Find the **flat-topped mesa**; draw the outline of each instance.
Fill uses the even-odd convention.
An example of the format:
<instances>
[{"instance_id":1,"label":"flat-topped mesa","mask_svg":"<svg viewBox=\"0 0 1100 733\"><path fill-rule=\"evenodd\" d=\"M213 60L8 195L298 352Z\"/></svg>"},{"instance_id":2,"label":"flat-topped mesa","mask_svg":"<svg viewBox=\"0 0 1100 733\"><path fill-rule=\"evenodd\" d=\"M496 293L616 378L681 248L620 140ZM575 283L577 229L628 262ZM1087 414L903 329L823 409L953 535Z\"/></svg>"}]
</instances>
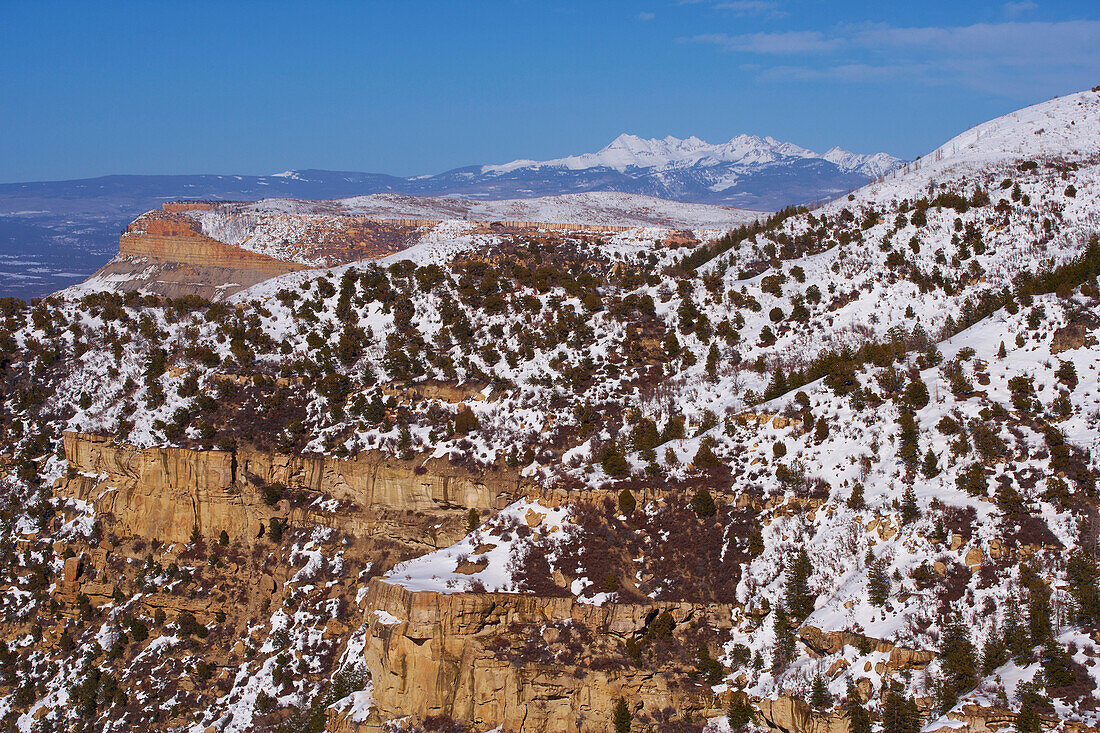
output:
<instances>
[{"instance_id":1,"label":"flat-topped mesa","mask_svg":"<svg viewBox=\"0 0 1100 733\"><path fill-rule=\"evenodd\" d=\"M65 433L64 447L71 474L57 483L55 494L89 501L117 535L156 538L166 542L189 542L196 528L202 537L215 538L223 531L233 540L251 544L273 516L293 523L306 522L331 526L358 536L371 536L380 531L393 532L391 515L425 513L448 518L435 537L407 537L410 544L428 548L448 545L461 537L467 510L485 511L505 505L521 490L521 480L516 473L505 470L477 473L440 459L419 462L395 460L371 451L350 459L280 454L244 449L228 452L169 447L140 448L118 444L105 437L81 433ZM284 498L263 490L273 486L285 491Z\"/></svg>"},{"instance_id":2,"label":"flat-topped mesa","mask_svg":"<svg viewBox=\"0 0 1100 733\"><path fill-rule=\"evenodd\" d=\"M122 257L147 259L155 262L204 268L232 270L243 280L259 281L306 267L301 264L281 260L205 236L192 219L174 214L154 211L143 215L130 224L120 237L119 250Z\"/></svg>"}]
</instances>

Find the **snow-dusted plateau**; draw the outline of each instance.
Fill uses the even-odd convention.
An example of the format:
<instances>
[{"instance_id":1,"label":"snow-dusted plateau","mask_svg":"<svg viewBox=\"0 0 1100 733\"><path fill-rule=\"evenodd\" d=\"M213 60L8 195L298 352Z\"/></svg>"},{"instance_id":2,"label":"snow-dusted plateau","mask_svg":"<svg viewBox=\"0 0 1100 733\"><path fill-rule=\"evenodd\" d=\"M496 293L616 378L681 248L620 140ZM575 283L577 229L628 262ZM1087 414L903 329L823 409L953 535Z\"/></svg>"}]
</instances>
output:
<instances>
[{"instance_id":1,"label":"snow-dusted plateau","mask_svg":"<svg viewBox=\"0 0 1100 733\"><path fill-rule=\"evenodd\" d=\"M735 138L727 144L621 137L597 154L478 168L479 177L645 171L670 186L688 170L697 186L726 192L742 164L795 159L874 180L819 206L762 213L733 196L680 203L634 191L478 199L386 193L320 201L168 202L128 224L114 259L89 280L32 303L0 300L0 559L0 719L20 731L709 731L761 729L778 733L934 733L1100 729L1100 569L1097 564L1100 428L1100 89L1025 108L967 131L916 161L806 151L768 139Z\"/></svg>"}]
</instances>

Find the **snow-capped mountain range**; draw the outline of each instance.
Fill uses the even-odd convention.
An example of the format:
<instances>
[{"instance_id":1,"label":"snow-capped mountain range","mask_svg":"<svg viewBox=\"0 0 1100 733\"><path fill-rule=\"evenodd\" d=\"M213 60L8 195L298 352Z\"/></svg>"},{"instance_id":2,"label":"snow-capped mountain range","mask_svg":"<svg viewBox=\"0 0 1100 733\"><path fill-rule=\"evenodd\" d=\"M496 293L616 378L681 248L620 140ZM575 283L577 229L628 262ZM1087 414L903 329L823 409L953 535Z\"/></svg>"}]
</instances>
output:
<instances>
[{"instance_id":1,"label":"snow-capped mountain range","mask_svg":"<svg viewBox=\"0 0 1100 733\"><path fill-rule=\"evenodd\" d=\"M768 165L799 159L823 160L832 163L845 173L854 172L870 178L880 177L898 166L903 161L885 153L861 155L835 147L823 154L769 137L739 135L724 143L712 144L693 136L683 139L671 136L649 139L623 133L599 151L545 161L517 160L501 165L481 166L484 174L500 174L522 169L543 168L565 168L571 170L584 170L602 167L624 172L631 168L653 169L657 172L694 167L711 168L732 164L746 171Z\"/></svg>"}]
</instances>

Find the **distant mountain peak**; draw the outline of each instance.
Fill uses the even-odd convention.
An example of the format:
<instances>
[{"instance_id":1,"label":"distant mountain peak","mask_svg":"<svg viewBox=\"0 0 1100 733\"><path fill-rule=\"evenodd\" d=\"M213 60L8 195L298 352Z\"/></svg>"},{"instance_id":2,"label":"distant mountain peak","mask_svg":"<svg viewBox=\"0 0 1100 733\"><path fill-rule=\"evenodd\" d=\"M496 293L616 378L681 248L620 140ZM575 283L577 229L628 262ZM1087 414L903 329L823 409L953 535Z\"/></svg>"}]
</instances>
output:
<instances>
[{"instance_id":1,"label":"distant mountain peak","mask_svg":"<svg viewBox=\"0 0 1100 733\"><path fill-rule=\"evenodd\" d=\"M480 167L483 175L502 175L525 169L566 169L575 171L602 168L612 169L621 173L631 169L676 170L697 167L735 166L744 169L787 161L820 160L832 163L845 172L859 173L870 178L880 176L902 163L900 159L885 153L857 154L835 147L823 154L775 138L741 134L724 143L712 144L694 136L683 139L670 135L660 138L647 138L624 132L598 151L543 161L522 159L499 165L487 165Z\"/></svg>"}]
</instances>

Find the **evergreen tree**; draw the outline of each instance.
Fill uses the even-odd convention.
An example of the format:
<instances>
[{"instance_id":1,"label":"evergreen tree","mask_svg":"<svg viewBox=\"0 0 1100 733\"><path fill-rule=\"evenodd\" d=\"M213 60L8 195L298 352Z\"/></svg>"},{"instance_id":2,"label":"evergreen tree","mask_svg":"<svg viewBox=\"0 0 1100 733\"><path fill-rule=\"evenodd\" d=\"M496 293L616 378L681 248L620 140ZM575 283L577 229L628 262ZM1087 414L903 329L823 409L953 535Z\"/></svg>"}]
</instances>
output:
<instances>
[{"instance_id":1,"label":"evergreen tree","mask_svg":"<svg viewBox=\"0 0 1100 733\"><path fill-rule=\"evenodd\" d=\"M941 633L939 656L944 677L943 682L943 705L945 709L953 706L961 694L973 688L978 680L978 667L976 651L965 626L956 617L947 623Z\"/></svg>"},{"instance_id":2,"label":"evergreen tree","mask_svg":"<svg viewBox=\"0 0 1100 733\"><path fill-rule=\"evenodd\" d=\"M604 450L601 457L601 466L606 473L610 476L622 476L629 473L629 465L622 450L619 447L616 441L612 441Z\"/></svg>"},{"instance_id":3,"label":"evergreen tree","mask_svg":"<svg viewBox=\"0 0 1100 733\"><path fill-rule=\"evenodd\" d=\"M765 398L770 399L785 394L788 390L788 385L786 377L782 369L777 367L768 386L765 391Z\"/></svg>"},{"instance_id":4,"label":"evergreen tree","mask_svg":"<svg viewBox=\"0 0 1100 733\"><path fill-rule=\"evenodd\" d=\"M750 704L746 695L742 693L734 693L730 703L727 715L728 724L731 730L738 730L743 728L753 721L754 717L754 712Z\"/></svg>"},{"instance_id":5,"label":"evergreen tree","mask_svg":"<svg viewBox=\"0 0 1100 733\"><path fill-rule=\"evenodd\" d=\"M410 428L407 424L402 423L399 428L397 448L402 458L406 460L411 459L412 455L412 440Z\"/></svg>"},{"instance_id":6,"label":"evergreen tree","mask_svg":"<svg viewBox=\"0 0 1100 733\"><path fill-rule=\"evenodd\" d=\"M787 569L784 602L786 608L792 619L802 621L812 613L814 609L815 597L810 590L808 582L812 571L812 565L805 547L800 547L791 560Z\"/></svg>"},{"instance_id":7,"label":"evergreen tree","mask_svg":"<svg viewBox=\"0 0 1100 733\"><path fill-rule=\"evenodd\" d=\"M700 488L695 494L691 500L690 504L692 509L698 517L713 516L717 511L712 496L706 488Z\"/></svg>"},{"instance_id":8,"label":"evergreen tree","mask_svg":"<svg viewBox=\"0 0 1100 733\"><path fill-rule=\"evenodd\" d=\"M1041 658L1044 680L1047 686L1057 688L1070 686L1076 682L1076 674L1073 668L1073 660L1064 647L1053 640L1048 640L1041 653Z\"/></svg>"},{"instance_id":9,"label":"evergreen tree","mask_svg":"<svg viewBox=\"0 0 1100 733\"><path fill-rule=\"evenodd\" d=\"M772 663L772 671L777 674L784 670L794 661L796 654L796 638L786 610L780 603L774 611L773 630L775 638L775 645Z\"/></svg>"},{"instance_id":10,"label":"evergreen tree","mask_svg":"<svg viewBox=\"0 0 1100 733\"><path fill-rule=\"evenodd\" d=\"M874 560L870 565L868 572L868 597L872 605L880 607L884 606L889 596L891 588L890 580L886 572L885 562L882 560Z\"/></svg>"},{"instance_id":11,"label":"evergreen tree","mask_svg":"<svg viewBox=\"0 0 1100 733\"><path fill-rule=\"evenodd\" d=\"M904 717L906 730L905 733L920 733L923 724L920 711L917 705L916 699L912 697L907 697L905 701L904 710Z\"/></svg>"},{"instance_id":12,"label":"evergreen tree","mask_svg":"<svg viewBox=\"0 0 1100 733\"><path fill-rule=\"evenodd\" d=\"M1004 341L1001 341L998 349L997 356L998 359L1003 359L1007 357L1007 353Z\"/></svg>"},{"instance_id":13,"label":"evergreen tree","mask_svg":"<svg viewBox=\"0 0 1100 733\"><path fill-rule=\"evenodd\" d=\"M1016 695L1020 703L1020 709L1016 722L1016 730L1020 733L1038 733L1042 730L1040 714L1050 711L1050 700L1043 694L1041 684L1036 681L1018 683L1016 690Z\"/></svg>"},{"instance_id":14,"label":"evergreen tree","mask_svg":"<svg viewBox=\"0 0 1100 733\"><path fill-rule=\"evenodd\" d=\"M927 387L923 381L919 379L915 379L907 385L904 394L904 402L910 409L915 410L921 409L927 405L929 401L929 393Z\"/></svg>"},{"instance_id":15,"label":"evergreen tree","mask_svg":"<svg viewBox=\"0 0 1100 733\"><path fill-rule=\"evenodd\" d=\"M1014 661L1021 666L1025 666L1030 663L1033 645L1030 641L1027 627L1023 621L1018 599L1014 593L1010 593L1006 606L1003 627L1003 637L1009 653Z\"/></svg>"},{"instance_id":16,"label":"evergreen tree","mask_svg":"<svg viewBox=\"0 0 1100 733\"><path fill-rule=\"evenodd\" d=\"M618 507L621 514L628 515L632 513L636 507L636 501L632 493L629 489L623 489L618 496Z\"/></svg>"},{"instance_id":17,"label":"evergreen tree","mask_svg":"<svg viewBox=\"0 0 1100 733\"><path fill-rule=\"evenodd\" d=\"M925 455L921 467L921 472L924 477L930 479L936 477L940 472L937 457L930 446Z\"/></svg>"},{"instance_id":18,"label":"evergreen tree","mask_svg":"<svg viewBox=\"0 0 1100 733\"><path fill-rule=\"evenodd\" d=\"M717 371L719 354L718 348L716 343L712 343L706 361L706 371L709 381L713 383L718 382L718 375Z\"/></svg>"},{"instance_id":19,"label":"evergreen tree","mask_svg":"<svg viewBox=\"0 0 1100 733\"><path fill-rule=\"evenodd\" d=\"M681 348L678 338L677 338L675 330L670 329L664 341L664 349L669 358L674 358L679 355Z\"/></svg>"},{"instance_id":20,"label":"evergreen tree","mask_svg":"<svg viewBox=\"0 0 1100 733\"><path fill-rule=\"evenodd\" d=\"M1071 557L1067 565L1067 579L1069 583L1069 589L1076 603L1076 616L1079 623L1088 625L1100 623L1100 574L1095 559L1079 549Z\"/></svg>"},{"instance_id":21,"label":"evergreen tree","mask_svg":"<svg viewBox=\"0 0 1100 733\"><path fill-rule=\"evenodd\" d=\"M1050 590L1043 586L1032 589L1028 603L1028 629L1031 643L1033 647L1044 643L1051 637L1053 630L1051 617Z\"/></svg>"},{"instance_id":22,"label":"evergreen tree","mask_svg":"<svg viewBox=\"0 0 1100 733\"><path fill-rule=\"evenodd\" d=\"M714 453L709 439L704 439L700 444L700 446L691 463L696 469L707 470L715 468L721 465L721 461Z\"/></svg>"},{"instance_id":23,"label":"evergreen tree","mask_svg":"<svg viewBox=\"0 0 1100 733\"><path fill-rule=\"evenodd\" d=\"M917 505L915 493L912 486L908 486L903 495L901 510L901 523L906 525L911 523L920 517L920 511Z\"/></svg>"},{"instance_id":24,"label":"evergreen tree","mask_svg":"<svg viewBox=\"0 0 1100 733\"><path fill-rule=\"evenodd\" d=\"M631 433L631 445L635 451L643 451L655 449L659 443L660 437L658 430L654 422L647 418L641 418L634 426Z\"/></svg>"},{"instance_id":25,"label":"evergreen tree","mask_svg":"<svg viewBox=\"0 0 1100 733\"><path fill-rule=\"evenodd\" d=\"M858 511L864 507L864 491L862 483L856 483L847 501L847 505L850 509Z\"/></svg>"},{"instance_id":26,"label":"evergreen tree","mask_svg":"<svg viewBox=\"0 0 1100 733\"><path fill-rule=\"evenodd\" d=\"M911 475L918 461L918 442L919 434L917 425L911 410L902 408L898 417L899 430L899 440L898 455L906 467L907 473Z\"/></svg>"},{"instance_id":27,"label":"evergreen tree","mask_svg":"<svg viewBox=\"0 0 1100 733\"><path fill-rule=\"evenodd\" d=\"M479 425L478 420L472 409L465 407L456 415L454 423L454 431L456 435L465 435L477 429Z\"/></svg>"},{"instance_id":28,"label":"evergreen tree","mask_svg":"<svg viewBox=\"0 0 1100 733\"><path fill-rule=\"evenodd\" d=\"M849 677L847 681L847 686L845 710L849 721L849 733L871 733L872 727L870 716L863 704L860 694Z\"/></svg>"},{"instance_id":29,"label":"evergreen tree","mask_svg":"<svg viewBox=\"0 0 1100 733\"><path fill-rule=\"evenodd\" d=\"M826 681L819 672L813 679L809 701L810 706L818 710L823 710L831 706L831 698Z\"/></svg>"},{"instance_id":30,"label":"evergreen tree","mask_svg":"<svg viewBox=\"0 0 1100 733\"><path fill-rule=\"evenodd\" d=\"M624 698L620 697L617 701L613 711L612 722L615 733L629 733L631 727L632 717Z\"/></svg>"},{"instance_id":31,"label":"evergreen tree","mask_svg":"<svg viewBox=\"0 0 1100 733\"><path fill-rule=\"evenodd\" d=\"M990 633L983 646L981 658L982 666L982 674L986 676L991 675L996 669L1009 661L1010 657L1009 651L1002 630L994 628Z\"/></svg>"},{"instance_id":32,"label":"evergreen tree","mask_svg":"<svg viewBox=\"0 0 1100 733\"><path fill-rule=\"evenodd\" d=\"M921 727L920 714L913 699L904 697L896 691L890 691L882 703L882 733L918 733Z\"/></svg>"}]
</instances>

